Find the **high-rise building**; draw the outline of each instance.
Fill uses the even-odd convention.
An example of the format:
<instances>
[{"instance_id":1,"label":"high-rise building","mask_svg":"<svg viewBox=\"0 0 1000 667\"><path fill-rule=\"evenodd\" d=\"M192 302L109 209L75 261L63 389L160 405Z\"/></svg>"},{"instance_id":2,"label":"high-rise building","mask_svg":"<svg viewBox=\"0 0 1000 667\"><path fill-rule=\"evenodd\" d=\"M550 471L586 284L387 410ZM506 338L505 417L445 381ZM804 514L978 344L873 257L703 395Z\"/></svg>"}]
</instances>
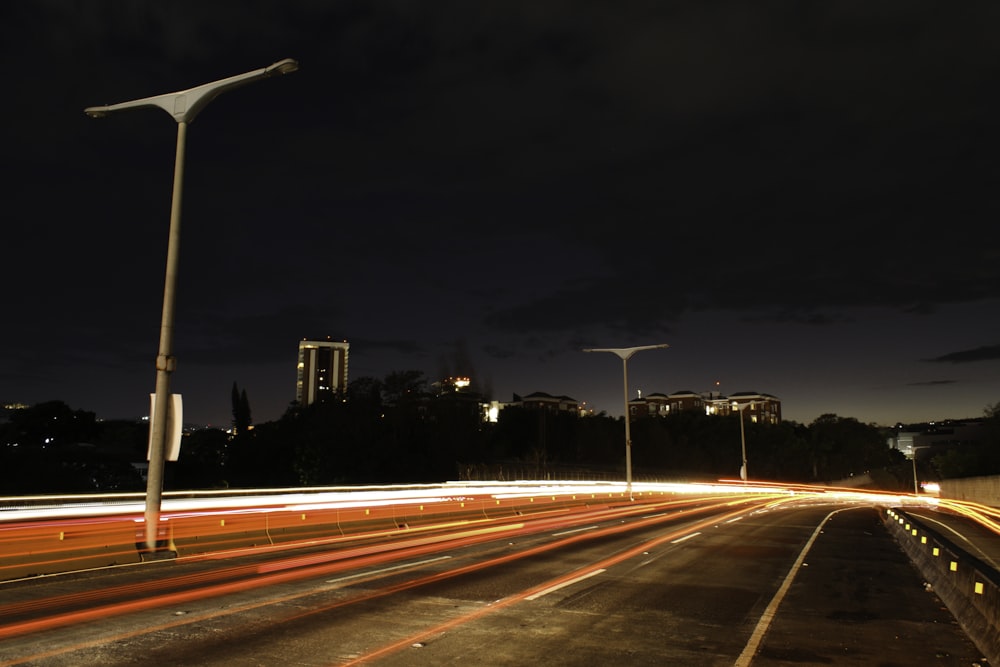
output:
<instances>
[{"instance_id":1,"label":"high-rise building","mask_svg":"<svg viewBox=\"0 0 1000 667\"><path fill-rule=\"evenodd\" d=\"M332 398L339 392L346 390L348 378L348 359L349 345L346 341L314 340L303 339L299 344L297 370L296 401L303 406Z\"/></svg>"}]
</instances>

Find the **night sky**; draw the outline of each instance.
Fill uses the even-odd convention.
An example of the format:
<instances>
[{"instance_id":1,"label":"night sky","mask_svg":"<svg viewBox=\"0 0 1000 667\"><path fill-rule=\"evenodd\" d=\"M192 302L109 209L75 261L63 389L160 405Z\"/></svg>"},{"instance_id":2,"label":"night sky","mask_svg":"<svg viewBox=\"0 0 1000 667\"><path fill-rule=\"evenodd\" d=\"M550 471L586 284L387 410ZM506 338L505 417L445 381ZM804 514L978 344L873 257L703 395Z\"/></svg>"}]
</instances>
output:
<instances>
[{"instance_id":1,"label":"night sky","mask_svg":"<svg viewBox=\"0 0 1000 667\"><path fill-rule=\"evenodd\" d=\"M584 354L582 348L670 343L670 349L640 352L628 363L632 392L759 391L781 398L784 418L807 424L825 412L881 424L975 417L1000 399L1000 6L994 2L858 1L789 2L462 0L295 2L34 0L0 5L0 47L4 56L0 400L33 403L56 399L107 418L144 416L154 384L177 124L159 109L132 110L91 120L83 108L173 92L295 57L301 70L222 94L189 127L176 320L174 391L184 394L186 422L229 425L232 383L247 391L256 423L278 418L294 398L297 343L304 336L349 340L351 379L413 369L428 376L468 375L496 400L538 391L572 396L598 411L622 414L622 361L609 354Z\"/></svg>"}]
</instances>

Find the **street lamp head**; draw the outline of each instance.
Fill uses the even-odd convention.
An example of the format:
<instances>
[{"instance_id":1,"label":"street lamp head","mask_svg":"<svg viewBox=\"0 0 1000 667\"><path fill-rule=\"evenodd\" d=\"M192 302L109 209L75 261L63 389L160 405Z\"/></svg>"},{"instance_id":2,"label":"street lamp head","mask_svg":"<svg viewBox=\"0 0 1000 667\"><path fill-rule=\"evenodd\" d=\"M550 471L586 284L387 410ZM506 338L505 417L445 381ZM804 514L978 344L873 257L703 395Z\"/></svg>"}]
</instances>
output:
<instances>
[{"instance_id":1,"label":"street lamp head","mask_svg":"<svg viewBox=\"0 0 1000 667\"><path fill-rule=\"evenodd\" d=\"M610 352L618 356L624 360L628 359L639 351L654 349L662 349L670 347L665 343L662 344L648 345L625 348L586 348L581 350L584 352Z\"/></svg>"},{"instance_id":2,"label":"street lamp head","mask_svg":"<svg viewBox=\"0 0 1000 667\"><path fill-rule=\"evenodd\" d=\"M121 110L146 107L159 107L169 114L179 123L191 123L199 112L211 101L220 94L255 80L296 71L299 66L297 60L286 58L266 67L204 84L185 90L99 107L90 107L84 110L88 116L97 118Z\"/></svg>"},{"instance_id":3,"label":"street lamp head","mask_svg":"<svg viewBox=\"0 0 1000 667\"><path fill-rule=\"evenodd\" d=\"M265 68L266 75L281 75L291 73L297 71L299 68L299 62L290 58L286 58L275 63Z\"/></svg>"}]
</instances>

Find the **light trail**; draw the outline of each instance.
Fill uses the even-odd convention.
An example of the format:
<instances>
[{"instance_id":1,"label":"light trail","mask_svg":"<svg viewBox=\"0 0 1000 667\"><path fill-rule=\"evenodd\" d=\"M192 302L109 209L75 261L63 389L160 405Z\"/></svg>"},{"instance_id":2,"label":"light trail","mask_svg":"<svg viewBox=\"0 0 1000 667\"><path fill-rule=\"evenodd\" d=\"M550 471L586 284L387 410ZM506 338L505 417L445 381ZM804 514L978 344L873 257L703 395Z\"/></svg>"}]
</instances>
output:
<instances>
[{"instance_id":1,"label":"light trail","mask_svg":"<svg viewBox=\"0 0 1000 667\"><path fill-rule=\"evenodd\" d=\"M451 543L432 543L400 550L398 545L390 552L336 562L258 574L250 578L219 582L211 579L219 574L232 577L255 570L255 566L245 566L158 581L150 585L140 584L119 588L130 593L143 592L146 597L50 615L43 618L11 623L0 628L0 638L7 638L164 606L190 602L318 576L327 576L331 573L429 553L447 544L448 548L455 548L495 538L485 533L463 537ZM290 622L303 617L368 600L375 599L559 549L581 542L661 523L668 520L665 514L655 519L642 519L631 524L623 523L613 525L601 531L580 533L521 551L437 573L311 610L284 620ZM730 506L729 502L716 501L707 504L689 503L695 505L669 515L669 521ZM194 622L206 616L178 619L119 637L131 637ZM96 600L88 595L45 599L40 603L51 606L54 600L64 604L91 604ZM248 606L244 605L212 613L212 618L274 603L274 600ZM198 588L171 591L150 597L149 590L179 585L192 586L210 582ZM66 653L115 640L109 639L66 647L46 656ZM551 525L520 528L522 535L550 531ZM623 507L606 510L611 520L622 513ZM714 516L697 525L706 526L718 522ZM761 503L761 498L745 498L744 504ZM19 609L7 607L4 612L28 611L28 607ZM648 511L645 507L632 508L631 513ZM690 528L669 534L675 538ZM316 594L314 589L294 597ZM568 578L562 578L547 585L557 585ZM368 551L363 549L353 552L357 555ZM548 524L553 520L544 520L539 523ZM379 576L369 573L371 580ZM107 588L97 594L106 595ZM36 659L30 656L19 661ZM626 552L634 555L635 549Z\"/></svg>"},{"instance_id":2,"label":"light trail","mask_svg":"<svg viewBox=\"0 0 1000 667\"><path fill-rule=\"evenodd\" d=\"M189 492L165 494L160 531L162 542L179 555L222 551L240 547L262 548L281 542L300 542L338 535L400 531L429 523L444 524L458 516L465 522L557 510L574 511L586 506L605 506L626 501L622 485L615 483L542 483L520 482L471 485L449 484L412 487L379 487L229 492ZM140 563L137 536L144 533L142 525L143 508L140 494L115 494L103 496L0 498L0 581L100 566ZM674 486L658 487L647 485L638 494L644 501L675 492Z\"/></svg>"},{"instance_id":3,"label":"light trail","mask_svg":"<svg viewBox=\"0 0 1000 667\"><path fill-rule=\"evenodd\" d=\"M933 499L932 506L949 514L962 517L994 534L1000 535L1000 509L972 502L946 499ZM982 550L974 541L957 529L949 524L922 513L910 511L910 514L918 517L923 521L935 524L942 530L952 534L963 542L968 550L976 553L981 560L996 570L1000 570L1000 565L987 553Z\"/></svg>"},{"instance_id":4,"label":"light trail","mask_svg":"<svg viewBox=\"0 0 1000 667\"><path fill-rule=\"evenodd\" d=\"M937 505L948 509L955 513L965 517L995 533L1000 535L1000 509L972 502L943 499L937 499Z\"/></svg>"},{"instance_id":5,"label":"light trail","mask_svg":"<svg viewBox=\"0 0 1000 667\"><path fill-rule=\"evenodd\" d=\"M231 567L77 595L64 595L28 603L19 608L6 605L0 613L53 613L47 617L0 626L0 639L172 604L177 604L365 567L371 567L487 542L501 536L512 539L557 530L558 541L424 576L309 611L282 622L420 587L590 540L674 521L688 521L702 513L728 509L723 515L708 518L624 552L633 556L673 537L677 544L698 535L697 528L738 521L747 515L771 510L793 502L860 502L879 505L901 500L899 494L870 494L853 490L801 488L793 492L761 484L750 491L741 485L731 490L722 484L698 486L707 496L671 489L668 499L663 485L654 490L635 487L635 495L644 502L622 501L617 491L602 487L557 487L594 495L576 506L548 505L522 505L532 516L456 520L401 529L380 530L183 557L177 560L214 560L242 554L276 554L305 545L340 547L340 551L278 559L261 565ZM616 557L566 574L468 615L457 618L399 642L399 648L535 595L547 594L600 574L629 556ZM425 498L444 499L471 515L503 498L525 498L524 487L512 487L486 498L473 496L472 488L454 489L453 495L427 489ZM197 616L187 616L126 635L136 636L247 610L317 593L316 588L306 593L269 599ZM324 591L424 567L453 557L442 556L327 580ZM1000 510L950 501L933 502L999 533ZM175 514L176 519L210 519L287 514L286 507L273 505L225 513L216 509ZM72 518L38 523L33 527L50 532L58 526L68 538L79 524ZM362 662L397 649L395 643L356 660ZM349 546L351 541L362 539L391 540L379 545ZM88 525L115 525L116 517L90 518ZM602 521L629 520L626 524L602 527L592 525L598 515ZM905 497L906 504L928 504L927 499ZM293 513L307 506L314 512L323 505L299 503ZM547 496L555 502L556 490L543 486ZM92 647L114 640L107 638L85 644ZM0 524L0 543L5 530L14 526ZM134 525L130 525L128 541L134 540ZM106 602L113 595L131 599ZM50 655L81 649L83 644Z\"/></svg>"},{"instance_id":6,"label":"light trail","mask_svg":"<svg viewBox=\"0 0 1000 667\"><path fill-rule=\"evenodd\" d=\"M746 508L731 512L720 517L714 516L678 531L673 531L625 550L617 554L568 573L562 576L495 602L488 606L459 616L386 645L367 654L340 664L347 665L357 665L369 662L412 646L434 636L441 635L447 631L476 620L505 608L534 597L536 599L547 591L568 586L598 574L596 570L603 572L620 563L640 555L644 555L650 549L678 538L690 531L709 527L743 512ZM601 535L623 532L624 528L615 527L606 531L601 531ZM567 540L567 542L579 541L581 537L593 537L593 532ZM530 551L541 551L548 550L549 545L544 545ZM497 561L507 561L506 557ZM715 507L726 505L723 503Z\"/></svg>"}]
</instances>

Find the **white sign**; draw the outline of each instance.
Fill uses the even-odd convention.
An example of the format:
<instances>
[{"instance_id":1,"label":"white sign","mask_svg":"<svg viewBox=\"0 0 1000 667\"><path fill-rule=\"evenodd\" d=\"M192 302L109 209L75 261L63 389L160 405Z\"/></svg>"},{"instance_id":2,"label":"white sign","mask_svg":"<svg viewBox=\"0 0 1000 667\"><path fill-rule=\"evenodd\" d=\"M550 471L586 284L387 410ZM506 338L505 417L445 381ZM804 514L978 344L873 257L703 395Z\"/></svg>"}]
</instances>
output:
<instances>
[{"instance_id":1,"label":"white sign","mask_svg":"<svg viewBox=\"0 0 1000 667\"><path fill-rule=\"evenodd\" d=\"M178 394L171 394L167 407L165 435L165 461L177 461L179 456L182 435L183 419L182 396ZM154 430L154 421L156 396L154 392L150 397L150 426L147 453L147 460L151 460L152 444L152 437Z\"/></svg>"}]
</instances>

